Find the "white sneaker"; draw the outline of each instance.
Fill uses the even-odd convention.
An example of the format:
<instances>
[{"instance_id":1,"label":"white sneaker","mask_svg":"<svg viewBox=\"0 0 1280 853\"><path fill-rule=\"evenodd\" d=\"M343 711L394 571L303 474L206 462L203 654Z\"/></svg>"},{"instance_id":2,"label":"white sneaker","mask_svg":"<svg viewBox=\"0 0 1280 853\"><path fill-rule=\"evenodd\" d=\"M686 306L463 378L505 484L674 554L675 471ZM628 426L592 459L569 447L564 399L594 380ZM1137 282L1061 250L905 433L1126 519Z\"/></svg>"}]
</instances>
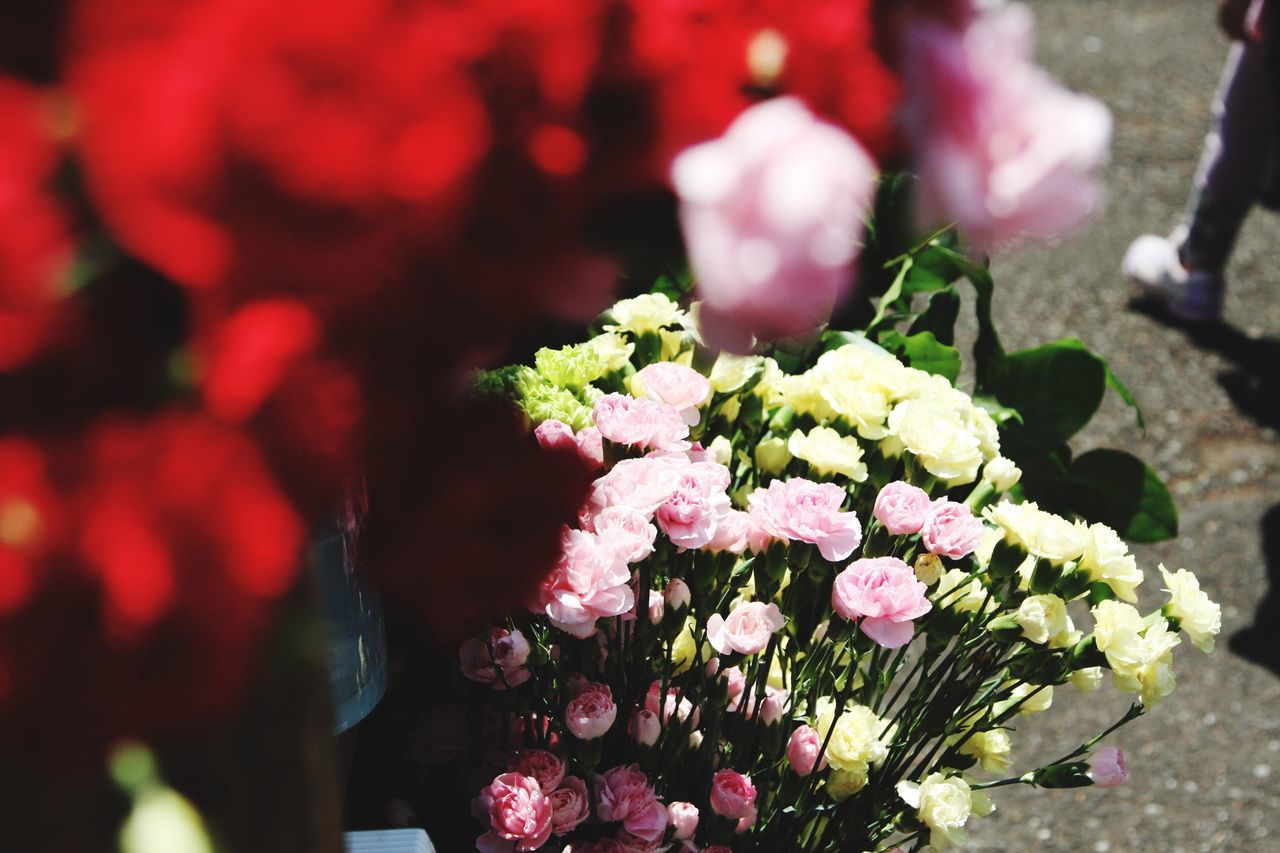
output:
<instances>
[{"instance_id":1,"label":"white sneaker","mask_svg":"<svg viewBox=\"0 0 1280 853\"><path fill-rule=\"evenodd\" d=\"M1190 323L1204 323L1220 320L1226 281L1220 271L1195 270L1189 271L1181 264L1178 249L1182 237L1180 228L1168 237L1144 235L1136 239L1127 250L1122 263L1123 273L1146 298L1157 301L1177 317Z\"/></svg>"}]
</instances>

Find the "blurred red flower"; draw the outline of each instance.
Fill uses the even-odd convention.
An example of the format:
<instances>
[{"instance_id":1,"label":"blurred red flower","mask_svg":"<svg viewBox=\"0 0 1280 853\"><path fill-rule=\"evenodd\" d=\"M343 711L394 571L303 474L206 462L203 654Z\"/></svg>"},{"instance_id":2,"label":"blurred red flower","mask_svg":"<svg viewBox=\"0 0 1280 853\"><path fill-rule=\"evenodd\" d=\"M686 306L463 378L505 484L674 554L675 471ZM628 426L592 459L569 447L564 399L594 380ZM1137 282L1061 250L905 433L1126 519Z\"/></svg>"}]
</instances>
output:
<instances>
[{"instance_id":1,"label":"blurred red flower","mask_svg":"<svg viewBox=\"0 0 1280 853\"><path fill-rule=\"evenodd\" d=\"M0 726L39 747L72 755L112 737L162 735L210 717L236 701L276 601L290 588L301 563L304 530L295 512L280 493L255 446L243 434L200 415L174 411L143 420L104 417L82 436L40 441L13 437L0 440L0 683ZM56 743L39 736L40 732L56 732Z\"/></svg>"},{"instance_id":2,"label":"blurred red flower","mask_svg":"<svg viewBox=\"0 0 1280 853\"><path fill-rule=\"evenodd\" d=\"M37 88L0 76L0 371L8 371L22 364L39 350L54 330L58 303L65 289L72 253L69 215L48 187L62 154L53 140L51 108Z\"/></svg>"}]
</instances>

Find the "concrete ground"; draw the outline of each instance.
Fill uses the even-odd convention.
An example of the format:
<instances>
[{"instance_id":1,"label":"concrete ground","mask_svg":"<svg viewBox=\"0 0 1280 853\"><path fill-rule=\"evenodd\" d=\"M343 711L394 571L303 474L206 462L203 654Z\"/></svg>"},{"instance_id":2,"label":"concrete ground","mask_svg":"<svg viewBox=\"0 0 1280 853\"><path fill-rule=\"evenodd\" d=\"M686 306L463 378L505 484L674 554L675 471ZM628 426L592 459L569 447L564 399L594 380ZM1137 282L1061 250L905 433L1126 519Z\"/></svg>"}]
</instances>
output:
<instances>
[{"instance_id":1,"label":"concrete ground","mask_svg":"<svg viewBox=\"0 0 1280 853\"><path fill-rule=\"evenodd\" d=\"M1074 442L1078 451L1101 445L1127 448L1153 463L1169 483L1181 513L1182 529L1175 541L1135 549L1148 575L1143 598L1144 610L1163 600L1156 564L1193 569L1223 609L1223 633L1216 653L1206 657L1185 642L1175 653L1178 688L1164 704L1111 738L1126 751L1131 777L1126 787L1048 792L1015 787L994 791L998 812L971 824L970 849L985 851L1280 851L1280 604L1280 272L1280 217L1258 210L1249 221L1231 265L1224 327L1192 334L1127 308L1128 295L1117 269L1128 242L1143 231L1165 232L1177 221L1209 119L1209 101L1228 48L1213 24L1216 4L1203 0L1037 0L1040 61L1070 86L1103 99L1115 113L1115 134L1107 210L1089 230L1058 246L1032 248L995 259L998 323L1009 349L1074 335L1107 358L1140 400L1149 426L1144 437L1118 399L1108 399L1095 424ZM1122 713L1128 702L1108 687L1086 699L1060 687L1052 712L1022 722L1013 736L1016 768L1066 751ZM1229 639L1254 623L1256 610L1270 594L1257 630ZM1263 666L1242 656L1250 648L1272 660Z\"/></svg>"}]
</instances>

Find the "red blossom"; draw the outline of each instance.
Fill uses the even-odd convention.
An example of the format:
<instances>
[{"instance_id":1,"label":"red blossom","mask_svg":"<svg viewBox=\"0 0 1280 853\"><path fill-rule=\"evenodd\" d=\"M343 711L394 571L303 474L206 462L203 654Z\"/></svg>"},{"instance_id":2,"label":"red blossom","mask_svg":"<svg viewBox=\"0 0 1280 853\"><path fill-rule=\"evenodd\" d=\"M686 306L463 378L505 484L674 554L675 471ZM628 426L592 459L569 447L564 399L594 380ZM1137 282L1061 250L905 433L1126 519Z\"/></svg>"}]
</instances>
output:
<instances>
[{"instance_id":1,"label":"red blossom","mask_svg":"<svg viewBox=\"0 0 1280 853\"><path fill-rule=\"evenodd\" d=\"M46 187L59 163L60 153L52 138L52 112L38 89L0 75L0 371L12 370L34 355L56 330L57 304L62 295L72 252L69 215Z\"/></svg>"},{"instance_id":2,"label":"red blossom","mask_svg":"<svg viewBox=\"0 0 1280 853\"><path fill-rule=\"evenodd\" d=\"M145 420L104 418L82 436L41 442L18 438L0 439L0 596L9 599L0 627L0 717L5 731L22 732L32 746L74 755L114 737L160 735L176 731L231 706L237 700L276 601L291 587L299 566L304 529L290 505L279 493L256 448L241 433L198 414L172 412ZM56 745L40 733L56 733Z\"/></svg>"}]
</instances>

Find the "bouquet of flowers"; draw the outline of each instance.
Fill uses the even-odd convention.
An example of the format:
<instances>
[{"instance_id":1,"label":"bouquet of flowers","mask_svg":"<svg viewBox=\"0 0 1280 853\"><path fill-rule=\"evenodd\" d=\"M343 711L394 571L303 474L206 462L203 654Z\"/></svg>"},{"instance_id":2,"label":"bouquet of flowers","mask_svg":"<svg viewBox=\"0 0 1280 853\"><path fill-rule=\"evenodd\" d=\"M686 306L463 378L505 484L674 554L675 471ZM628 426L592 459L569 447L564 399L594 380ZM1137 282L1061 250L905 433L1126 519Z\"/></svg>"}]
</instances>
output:
<instances>
[{"instance_id":1,"label":"bouquet of flowers","mask_svg":"<svg viewBox=\"0 0 1280 853\"><path fill-rule=\"evenodd\" d=\"M986 789L1016 783L1051 788L1122 783L1126 775L1120 750L1097 747L1103 736L1155 706L1174 689L1172 654L1182 635L1208 652L1220 627L1220 613L1187 570L1159 571L1169 598L1162 608L1146 615L1133 606L1144 574L1110 522L1136 538L1152 538L1169 495L1155 479L1124 519L1090 497L1088 453L1065 468L1079 498L1050 512L1029 497L1050 492L1031 439L1053 424L1033 403L1012 409L1030 361L1071 352L1106 367L1074 341L1005 355L985 317L979 337L984 393L971 396L955 386L958 354L934 307L912 315L913 268L927 268L942 293L964 272L990 298L987 274L936 237L894 262L899 273L865 333L827 332L744 357L711 351L701 343L696 313L658 291L618 302L588 342L537 352L535 363L484 374L481 387L508 393L520 404L543 447L576 450L598 473L575 526L563 530L560 559L526 609L462 644L459 664L489 737L470 770L481 851L727 851L941 849L964 840L965 823L994 809ZM1133 707L1114 726L1047 765L1013 771L1010 729L1018 716L1049 710L1056 686L1094 691L1109 670L1114 688L1135 695ZM1028 464L1027 478L1002 446Z\"/></svg>"}]
</instances>

